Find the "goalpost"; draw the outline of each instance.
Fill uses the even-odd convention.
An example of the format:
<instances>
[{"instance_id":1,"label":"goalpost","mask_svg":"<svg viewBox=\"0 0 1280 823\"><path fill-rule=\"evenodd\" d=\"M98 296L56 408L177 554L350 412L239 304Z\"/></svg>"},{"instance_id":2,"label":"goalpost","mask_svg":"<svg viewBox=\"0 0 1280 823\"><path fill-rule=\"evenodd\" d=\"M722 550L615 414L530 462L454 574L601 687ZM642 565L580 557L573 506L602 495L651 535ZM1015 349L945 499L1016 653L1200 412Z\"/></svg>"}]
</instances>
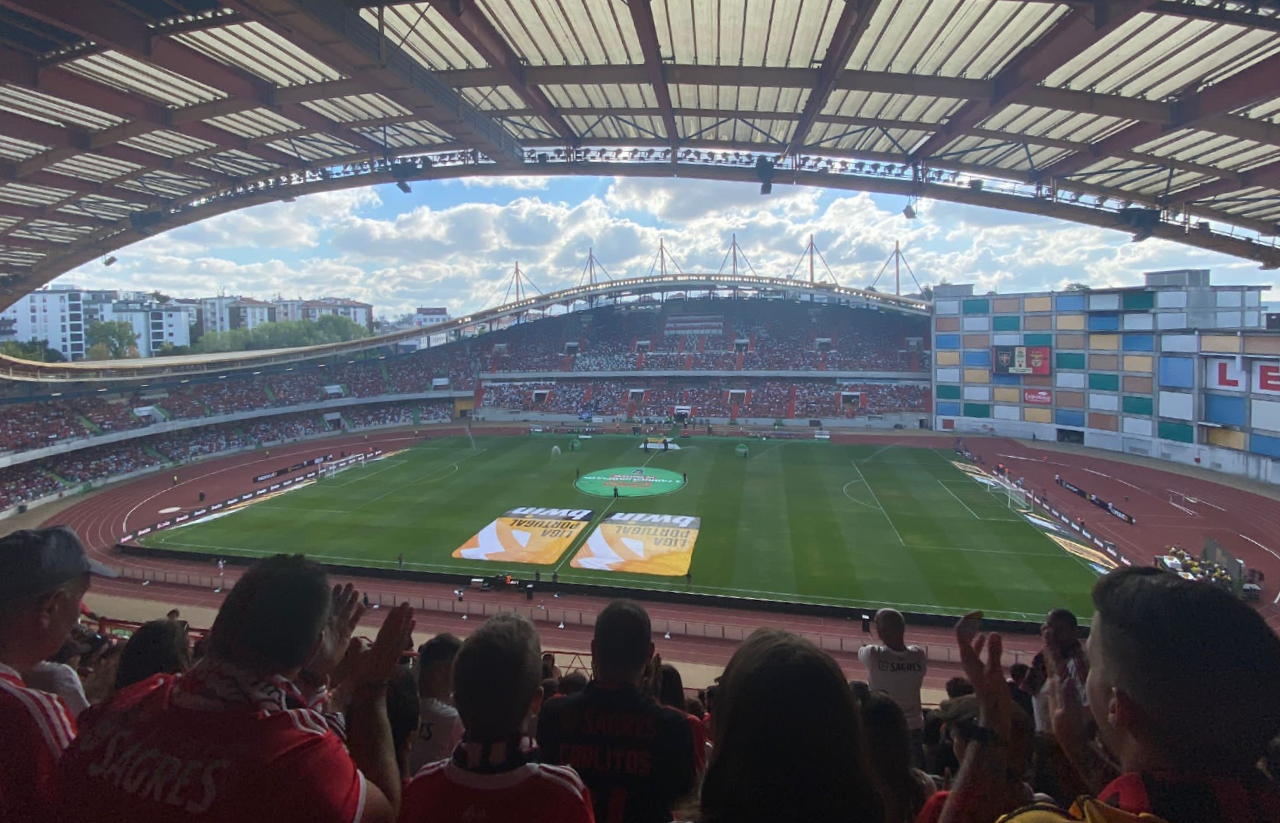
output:
<instances>
[{"instance_id":1,"label":"goalpost","mask_svg":"<svg viewBox=\"0 0 1280 823\"><path fill-rule=\"evenodd\" d=\"M1010 485L998 478L992 477L990 483L985 484L987 492L998 498L1011 510L1022 513L1031 512L1033 508L1025 492Z\"/></svg>"}]
</instances>

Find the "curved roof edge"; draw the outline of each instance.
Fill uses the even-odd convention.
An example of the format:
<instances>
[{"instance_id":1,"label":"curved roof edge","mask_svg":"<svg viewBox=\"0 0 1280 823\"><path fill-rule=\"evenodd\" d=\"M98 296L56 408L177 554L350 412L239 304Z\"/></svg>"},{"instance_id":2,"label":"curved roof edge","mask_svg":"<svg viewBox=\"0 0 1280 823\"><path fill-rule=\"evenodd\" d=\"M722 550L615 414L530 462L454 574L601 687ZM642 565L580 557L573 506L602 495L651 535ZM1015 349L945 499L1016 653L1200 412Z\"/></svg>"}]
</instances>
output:
<instances>
[{"instance_id":1,"label":"curved roof edge","mask_svg":"<svg viewBox=\"0 0 1280 823\"><path fill-rule=\"evenodd\" d=\"M297 348L127 360L42 363L0 355L0 378L18 381L45 382L127 381L172 375L220 372L348 355L394 343L446 334L509 317L545 311L555 306L661 292L717 291L742 291L756 294L777 292L820 296L843 304L888 310L915 315L928 315L932 305L925 301L828 283L738 274L678 274L610 280L559 290L469 314L428 328L417 328L344 342Z\"/></svg>"},{"instance_id":2,"label":"curved roof edge","mask_svg":"<svg viewBox=\"0 0 1280 823\"><path fill-rule=\"evenodd\" d=\"M1048 184L974 176L966 170L920 174L919 169L903 165L844 161L822 156L790 155L769 172L770 182L936 200L1034 214L1130 233L1137 240L1155 237L1259 262L1264 270L1280 268L1280 248L1275 243L1276 225L1258 225L1259 240L1217 230L1209 222L1222 216L1188 202L1181 208L1179 220L1155 199L1145 203L1138 194L1123 202L1108 198L1111 193L1074 183L1069 192ZM0 310L76 266L104 256L147 237L231 211L308 194L374 185L512 174L511 169L476 160L474 153L453 151L401 159L337 165L301 173L261 175L211 195L132 215L130 220L97 229L85 239L74 243L51 243L43 259L30 268L13 267L0 283ZM516 172L528 176L621 176L729 181L761 185L756 161L776 158L729 145L725 151L672 154L669 149L597 148L529 153L535 160ZM1082 192L1096 198L1094 205L1081 202ZM1272 236L1271 243L1260 242L1264 234Z\"/></svg>"}]
</instances>

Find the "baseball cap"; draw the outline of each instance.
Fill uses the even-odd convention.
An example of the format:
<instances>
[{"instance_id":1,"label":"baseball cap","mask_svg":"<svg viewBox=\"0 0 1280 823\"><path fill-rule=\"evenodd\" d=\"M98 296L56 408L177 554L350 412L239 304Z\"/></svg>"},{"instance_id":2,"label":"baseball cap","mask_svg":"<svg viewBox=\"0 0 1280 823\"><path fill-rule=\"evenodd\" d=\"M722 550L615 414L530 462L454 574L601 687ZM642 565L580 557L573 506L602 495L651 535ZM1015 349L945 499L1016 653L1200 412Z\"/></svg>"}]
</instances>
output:
<instances>
[{"instance_id":1,"label":"baseball cap","mask_svg":"<svg viewBox=\"0 0 1280 823\"><path fill-rule=\"evenodd\" d=\"M0 602L6 602L51 591L67 581L87 572L113 578L118 576L114 570L88 557L80 540L73 530L65 526L55 526L49 528L20 530L0 538Z\"/></svg>"}]
</instances>

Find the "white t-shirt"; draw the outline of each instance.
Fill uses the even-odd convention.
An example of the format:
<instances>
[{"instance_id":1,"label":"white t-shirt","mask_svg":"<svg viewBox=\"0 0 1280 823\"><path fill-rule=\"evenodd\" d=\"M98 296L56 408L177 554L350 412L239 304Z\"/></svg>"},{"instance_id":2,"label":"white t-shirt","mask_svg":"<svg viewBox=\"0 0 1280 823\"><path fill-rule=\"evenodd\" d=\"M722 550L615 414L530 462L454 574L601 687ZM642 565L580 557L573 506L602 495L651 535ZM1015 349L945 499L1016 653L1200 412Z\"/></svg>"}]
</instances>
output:
<instances>
[{"instance_id":1,"label":"white t-shirt","mask_svg":"<svg viewBox=\"0 0 1280 823\"><path fill-rule=\"evenodd\" d=\"M860 649L858 655L867 672L870 690L883 690L898 704L906 716L908 728L912 730L922 729L924 724L920 692L927 669L926 651L917 646L907 646L904 651L894 651L886 646L868 645Z\"/></svg>"},{"instance_id":2,"label":"white t-shirt","mask_svg":"<svg viewBox=\"0 0 1280 823\"><path fill-rule=\"evenodd\" d=\"M420 699L420 716L418 732L410 752L409 759L411 772L415 773L425 765L451 757L464 732L462 721L455 707L449 703L429 697Z\"/></svg>"},{"instance_id":3,"label":"white t-shirt","mask_svg":"<svg viewBox=\"0 0 1280 823\"><path fill-rule=\"evenodd\" d=\"M89 706L81 679L75 669L66 664L56 663L42 660L22 676L27 686L57 695L62 699L72 716L76 717Z\"/></svg>"}]
</instances>

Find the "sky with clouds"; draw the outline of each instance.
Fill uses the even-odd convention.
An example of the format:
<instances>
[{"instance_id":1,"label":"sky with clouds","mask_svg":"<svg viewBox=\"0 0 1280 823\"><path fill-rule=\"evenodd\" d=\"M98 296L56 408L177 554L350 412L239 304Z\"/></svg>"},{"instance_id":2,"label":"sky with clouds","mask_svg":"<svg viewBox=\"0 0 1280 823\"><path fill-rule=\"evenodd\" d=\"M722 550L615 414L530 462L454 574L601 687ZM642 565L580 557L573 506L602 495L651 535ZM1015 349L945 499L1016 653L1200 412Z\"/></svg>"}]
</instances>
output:
<instances>
[{"instance_id":1,"label":"sky with clouds","mask_svg":"<svg viewBox=\"0 0 1280 823\"><path fill-rule=\"evenodd\" d=\"M525 177L414 183L411 195L386 186L317 194L230 213L138 242L117 252L118 262L108 269L95 261L70 272L57 282L85 287L156 290L184 298L236 293L257 298L343 296L374 304L376 315L393 317L419 306L445 305L455 314L502 303L516 263L543 292L578 284L589 248L612 277L649 274L661 238L682 271L719 271L734 233L755 273L783 277L793 273L811 234L835 278L844 285L865 287L872 282L899 240L909 265L922 284L975 282L980 293L1059 289L1074 281L1096 286L1139 285L1144 271L1177 268L1211 268L1215 283L1271 284L1274 273L1259 271L1256 263L1158 240L1132 243L1129 235L1045 218L940 202L921 202L915 221L902 216L905 198L776 185L770 197L748 184L684 180Z\"/></svg>"}]
</instances>

